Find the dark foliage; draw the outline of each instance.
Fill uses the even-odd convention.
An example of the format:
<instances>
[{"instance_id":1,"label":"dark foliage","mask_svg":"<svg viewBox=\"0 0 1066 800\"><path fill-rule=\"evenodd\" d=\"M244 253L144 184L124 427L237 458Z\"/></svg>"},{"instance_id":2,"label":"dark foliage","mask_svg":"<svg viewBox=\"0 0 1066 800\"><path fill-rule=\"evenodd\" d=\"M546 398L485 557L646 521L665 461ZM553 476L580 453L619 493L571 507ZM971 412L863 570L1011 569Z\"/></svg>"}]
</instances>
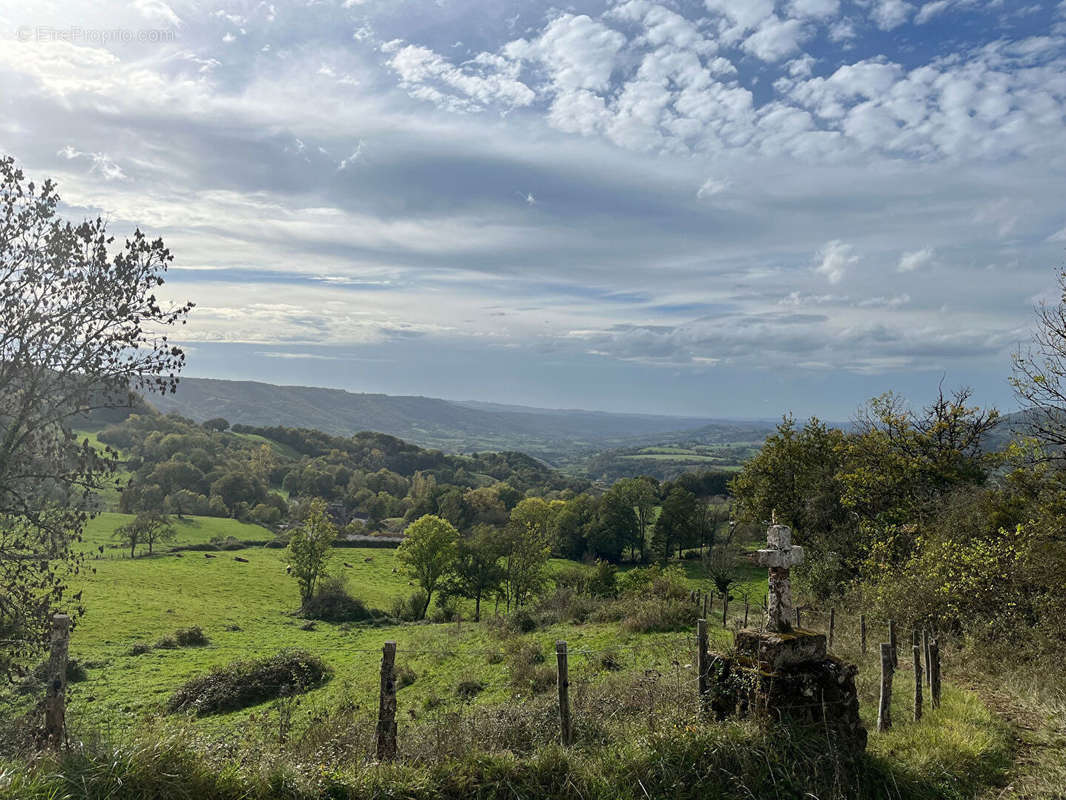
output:
<instances>
[{"instance_id":1,"label":"dark foliage","mask_svg":"<svg viewBox=\"0 0 1066 800\"><path fill-rule=\"evenodd\" d=\"M255 660L239 661L214 669L207 675L192 679L177 690L167 703L166 708L169 713L189 711L201 716L238 710L289 694L303 693L324 683L331 677L331 670L319 657L299 650L285 650L271 657Z\"/></svg>"}]
</instances>

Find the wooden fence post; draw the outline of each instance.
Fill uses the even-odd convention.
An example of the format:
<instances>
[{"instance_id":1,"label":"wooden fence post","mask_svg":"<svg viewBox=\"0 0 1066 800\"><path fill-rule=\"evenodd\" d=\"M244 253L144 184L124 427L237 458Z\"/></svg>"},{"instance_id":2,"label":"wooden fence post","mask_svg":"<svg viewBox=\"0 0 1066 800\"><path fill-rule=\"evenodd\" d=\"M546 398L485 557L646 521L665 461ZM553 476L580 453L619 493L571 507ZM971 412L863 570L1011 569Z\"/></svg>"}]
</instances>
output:
<instances>
[{"instance_id":1,"label":"wooden fence post","mask_svg":"<svg viewBox=\"0 0 1066 800\"><path fill-rule=\"evenodd\" d=\"M828 641L827 645L829 649L833 648L835 628L835 608L831 608L830 613L828 635Z\"/></svg>"},{"instance_id":2,"label":"wooden fence post","mask_svg":"<svg viewBox=\"0 0 1066 800\"><path fill-rule=\"evenodd\" d=\"M922 691L923 680L922 673L922 661L921 648L919 644L912 645L913 657L914 681L914 721L917 722L921 720L922 716L923 692Z\"/></svg>"},{"instance_id":3,"label":"wooden fence post","mask_svg":"<svg viewBox=\"0 0 1066 800\"><path fill-rule=\"evenodd\" d=\"M703 617L705 620L708 616L710 595L709 591L704 594L703 601Z\"/></svg>"},{"instance_id":4,"label":"wooden fence post","mask_svg":"<svg viewBox=\"0 0 1066 800\"><path fill-rule=\"evenodd\" d=\"M898 645L896 631L896 624L893 619L888 620L889 634L889 642L892 652L892 664L893 668L898 667Z\"/></svg>"},{"instance_id":5,"label":"wooden fence post","mask_svg":"<svg viewBox=\"0 0 1066 800\"><path fill-rule=\"evenodd\" d=\"M930 665L930 639L928 629L922 629L922 642L925 665L925 675L926 685L931 688L932 671Z\"/></svg>"},{"instance_id":6,"label":"wooden fence post","mask_svg":"<svg viewBox=\"0 0 1066 800\"><path fill-rule=\"evenodd\" d=\"M556 642L556 646L558 669L558 689L560 720L561 741L564 746L569 746L572 742L572 728L568 690L569 686L568 677L568 654L566 641L561 640Z\"/></svg>"},{"instance_id":7,"label":"wooden fence post","mask_svg":"<svg viewBox=\"0 0 1066 800\"><path fill-rule=\"evenodd\" d=\"M801 612L798 606L795 609L795 621L796 619L795 625L797 629L802 629L801 620Z\"/></svg>"},{"instance_id":8,"label":"wooden fence post","mask_svg":"<svg viewBox=\"0 0 1066 800\"><path fill-rule=\"evenodd\" d=\"M881 643L880 647L881 661L881 675L879 708L877 724L877 731L882 732L891 727L891 702L893 675L892 648L890 643Z\"/></svg>"},{"instance_id":9,"label":"wooden fence post","mask_svg":"<svg viewBox=\"0 0 1066 800\"><path fill-rule=\"evenodd\" d=\"M379 714L376 732L376 753L379 761L391 761L395 757L397 750L397 736L396 713L397 708L395 678L396 641L387 641L384 646L381 665L379 707Z\"/></svg>"},{"instance_id":10,"label":"wooden fence post","mask_svg":"<svg viewBox=\"0 0 1066 800\"><path fill-rule=\"evenodd\" d=\"M866 616L861 614L860 619L860 634L861 652L865 655L867 651L867 633Z\"/></svg>"},{"instance_id":11,"label":"wooden fence post","mask_svg":"<svg viewBox=\"0 0 1066 800\"><path fill-rule=\"evenodd\" d=\"M698 699L700 711L705 713L708 708L709 670L708 636L707 631L707 624L705 619L698 619L697 624L697 642L698 646L697 659L698 683Z\"/></svg>"},{"instance_id":12,"label":"wooden fence post","mask_svg":"<svg viewBox=\"0 0 1066 800\"><path fill-rule=\"evenodd\" d=\"M931 673L930 692L931 690L931 705L934 710L940 708L941 694L941 676L939 648L937 639L933 638L930 642L930 658L928 666Z\"/></svg>"},{"instance_id":13,"label":"wooden fence post","mask_svg":"<svg viewBox=\"0 0 1066 800\"><path fill-rule=\"evenodd\" d=\"M747 629L749 617L749 600L745 597L744 608L744 620L743 627Z\"/></svg>"},{"instance_id":14,"label":"wooden fence post","mask_svg":"<svg viewBox=\"0 0 1066 800\"><path fill-rule=\"evenodd\" d=\"M723 628L727 627L727 614L729 598L728 591L723 596L722 621L722 626Z\"/></svg>"},{"instance_id":15,"label":"wooden fence post","mask_svg":"<svg viewBox=\"0 0 1066 800\"><path fill-rule=\"evenodd\" d=\"M66 676L71 618L65 614L55 614L52 620L53 624L49 659L45 709L45 735L47 744L52 747L61 747L65 742L65 698L67 682Z\"/></svg>"}]
</instances>

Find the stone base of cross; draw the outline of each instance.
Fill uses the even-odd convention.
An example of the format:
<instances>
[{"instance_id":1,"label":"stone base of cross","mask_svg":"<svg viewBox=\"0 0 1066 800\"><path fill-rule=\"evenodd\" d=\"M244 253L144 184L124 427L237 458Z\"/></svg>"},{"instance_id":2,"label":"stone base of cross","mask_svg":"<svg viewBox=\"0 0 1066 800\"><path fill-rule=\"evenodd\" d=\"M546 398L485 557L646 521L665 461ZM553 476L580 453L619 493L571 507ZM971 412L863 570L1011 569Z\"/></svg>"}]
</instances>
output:
<instances>
[{"instance_id":1,"label":"stone base of cross","mask_svg":"<svg viewBox=\"0 0 1066 800\"><path fill-rule=\"evenodd\" d=\"M803 547L791 545L791 530L787 526L774 524L767 529L767 547L756 552L756 559L759 564L768 568L769 575L768 586L767 630L779 633L787 633L791 631L792 605L790 578L790 568L802 562L804 558Z\"/></svg>"}]
</instances>

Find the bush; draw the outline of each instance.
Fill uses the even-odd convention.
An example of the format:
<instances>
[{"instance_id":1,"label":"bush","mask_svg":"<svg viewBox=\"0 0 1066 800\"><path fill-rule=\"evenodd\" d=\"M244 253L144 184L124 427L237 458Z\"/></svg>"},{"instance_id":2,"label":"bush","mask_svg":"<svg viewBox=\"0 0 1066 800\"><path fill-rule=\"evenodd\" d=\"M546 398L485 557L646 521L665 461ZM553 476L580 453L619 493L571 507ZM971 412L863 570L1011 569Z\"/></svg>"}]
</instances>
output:
<instances>
[{"instance_id":1,"label":"bush","mask_svg":"<svg viewBox=\"0 0 1066 800\"><path fill-rule=\"evenodd\" d=\"M209 639L199 626L196 626L177 630L174 635L178 646L183 647L205 646L209 644Z\"/></svg>"},{"instance_id":2,"label":"bush","mask_svg":"<svg viewBox=\"0 0 1066 800\"><path fill-rule=\"evenodd\" d=\"M417 676L413 669L405 664L396 669L395 680L397 689L401 689L412 684L416 681Z\"/></svg>"},{"instance_id":3,"label":"bush","mask_svg":"<svg viewBox=\"0 0 1066 800\"><path fill-rule=\"evenodd\" d=\"M213 669L209 674L188 681L172 695L165 708L169 713L192 711L199 716L238 710L289 694L302 693L325 683L331 676L331 670L319 657L299 650L283 650L274 656L256 660L234 662L226 666Z\"/></svg>"},{"instance_id":4,"label":"bush","mask_svg":"<svg viewBox=\"0 0 1066 800\"><path fill-rule=\"evenodd\" d=\"M211 539L210 543L215 546L218 550L223 550L227 551L243 549L246 547L246 544L240 540L232 536L216 536Z\"/></svg>"},{"instance_id":5,"label":"bush","mask_svg":"<svg viewBox=\"0 0 1066 800\"><path fill-rule=\"evenodd\" d=\"M129 655L134 656L139 656L152 650L152 646L144 642L136 642L131 647L129 651Z\"/></svg>"},{"instance_id":6,"label":"bush","mask_svg":"<svg viewBox=\"0 0 1066 800\"><path fill-rule=\"evenodd\" d=\"M373 611L367 608L363 601L350 595L347 591L343 580L338 578L330 578L320 583L315 593L302 607L300 613L305 618L337 623L346 622L360 622L372 619L376 616Z\"/></svg>"},{"instance_id":7,"label":"bush","mask_svg":"<svg viewBox=\"0 0 1066 800\"><path fill-rule=\"evenodd\" d=\"M699 616L699 612L695 605L683 600L658 598L654 597L646 600L634 600L623 605L622 626L627 632L642 633L687 630L694 627Z\"/></svg>"},{"instance_id":8,"label":"bush","mask_svg":"<svg viewBox=\"0 0 1066 800\"><path fill-rule=\"evenodd\" d=\"M484 690L485 684L478 680L468 679L460 682L457 686L456 693L459 698L466 701L470 701Z\"/></svg>"},{"instance_id":9,"label":"bush","mask_svg":"<svg viewBox=\"0 0 1066 800\"><path fill-rule=\"evenodd\" d=\"M646 596L651 594L664 599L680 599L687 596L689 591L685 581L685 573L679 566L673 565L663 568L656 565L648 567L633 569L619 575L616 581L619 593L624 596Z\"/></svg>"},{"instance_id":10,"label":"bush","mask_svg":"<svg viewBox=\"0 0 1066 800\"><path fill-rule=\"evenodd\" d=\"M392 616L397 619L408 621L417 621L420 617L420 610L425 607L426 599L426 593L420 589L416 589L408 598L398 597L394 599L390 611Z\"/></svg>"},{"instance_id":11,"label":"bush","mask_svg":"<svg viewBox=\"0 0 1066 800\"><path fill-rule=\"evenodd\" d=\"M514 612L508 617L507 624L508 628L517 633L523 634L531 632L536 629L538 624L532 613L525 609L519 609Z\"/></svg>"}]
</instances>

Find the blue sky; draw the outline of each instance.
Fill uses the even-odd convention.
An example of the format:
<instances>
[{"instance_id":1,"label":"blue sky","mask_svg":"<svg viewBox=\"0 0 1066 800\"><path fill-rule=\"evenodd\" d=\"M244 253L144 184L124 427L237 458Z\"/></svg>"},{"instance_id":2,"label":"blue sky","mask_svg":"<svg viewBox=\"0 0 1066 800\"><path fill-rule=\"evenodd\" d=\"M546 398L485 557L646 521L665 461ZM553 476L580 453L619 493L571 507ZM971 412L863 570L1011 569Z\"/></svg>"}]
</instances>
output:
<instances>
[{"instance_id":1,"label":"blue sky","mask_svg":"<svg viewBox=\"0 0 1066 800\"><path fill-rule=\"evenodd\" d=\"M843 420L866 398L892 387L922 402L939 382L974 385L978 401L1011 409L1009 354L1029 340L1035 303L1055 298L1055 268L1066 262L1066 2L981 2L977 0L745 0L582 2L567 4L383 0L300 2L0 2L0 147L35 177L55 177L72 216L104 214L119 236L135 227L163 236L177 257L167 288L170 297L198 303L182 336L189 350L188 374L550 406L738 417L773 417L787 410Z\"/></svg>"}]
</instances>

